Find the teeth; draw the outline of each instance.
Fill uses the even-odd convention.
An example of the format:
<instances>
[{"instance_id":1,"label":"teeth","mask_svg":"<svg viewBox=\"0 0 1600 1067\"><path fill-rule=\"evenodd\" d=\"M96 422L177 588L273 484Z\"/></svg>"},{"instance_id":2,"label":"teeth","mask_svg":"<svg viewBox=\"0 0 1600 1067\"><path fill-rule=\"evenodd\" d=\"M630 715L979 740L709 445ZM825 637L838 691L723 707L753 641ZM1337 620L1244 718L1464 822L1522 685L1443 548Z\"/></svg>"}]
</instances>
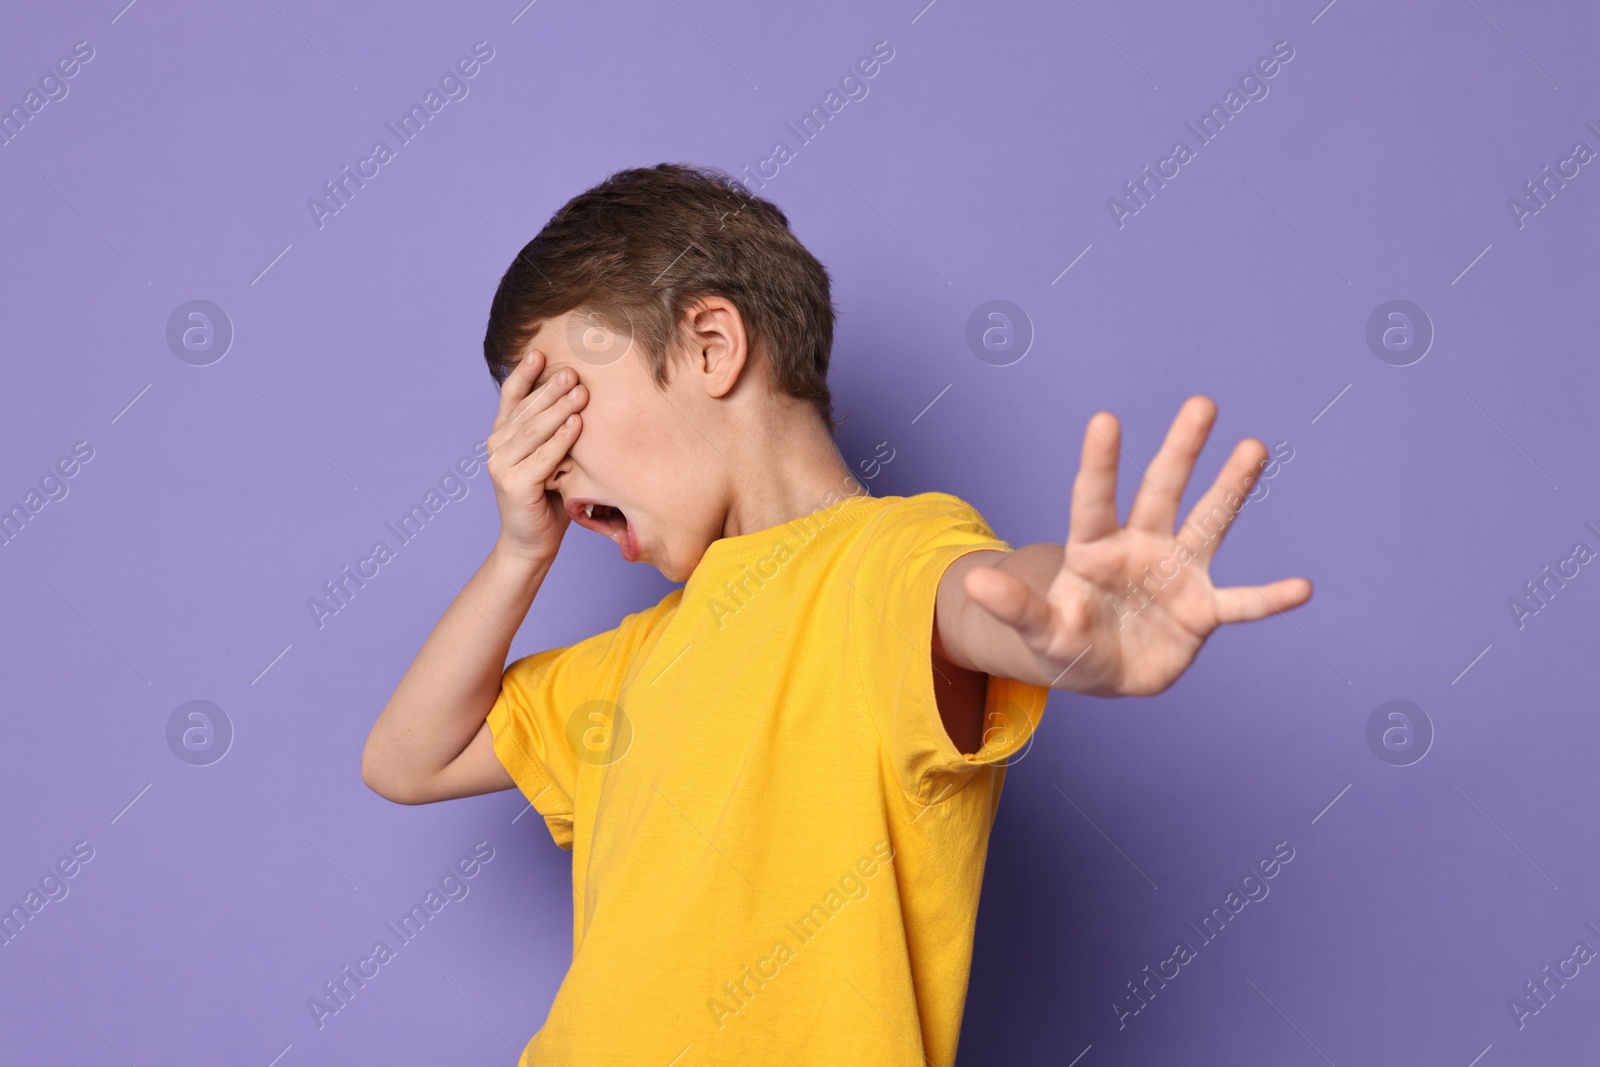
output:
<instances>
[{"instance_id":1,"label":"teeth","mask_svg":"<svg viewBox=\"0 0 1600 1067\"><path fill-rule=\"evenodd\" d=\"M593 504L589 504L585 506L585 516L592 519L593 515Z\"/></svg>"}]
</instances>

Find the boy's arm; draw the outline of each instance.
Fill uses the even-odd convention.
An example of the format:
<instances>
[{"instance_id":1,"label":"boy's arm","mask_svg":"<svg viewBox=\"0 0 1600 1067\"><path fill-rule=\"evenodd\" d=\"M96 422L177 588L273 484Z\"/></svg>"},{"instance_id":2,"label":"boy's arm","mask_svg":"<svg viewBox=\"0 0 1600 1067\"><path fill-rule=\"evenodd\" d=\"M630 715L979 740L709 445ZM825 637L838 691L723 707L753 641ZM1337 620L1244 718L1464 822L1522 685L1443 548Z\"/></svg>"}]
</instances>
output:
<instances>
[{"instance_id":1,"label":"boy's arm","mask_svg":"<svg viewBox=\"0 0 1600 1067\"><path fill-rule=\"evenodd\" d=\"M361 771L364 782L382 797L399 803L420 804L512 788L516 784L496 755L486 718L498 694L511 635L520 627L550 565L527 559L497 546L448 607L378 717L363 749Z\"/></svg>"},{"instance_id":2,"label":"boy's arm","mask_svg":"<svg viewBox=\"0 0 1600 1067\"><path fill-rule=\"evenodd\" d=\"M1183 492L1216 415L1215 403L1197 395L1181 407L1135 498L1125 526L1118 526L1115 495L1120 426L1109 412L1096 413L1086 430L1065 544L1031 544L1011 552L977 551L958 558L942 575L936 598L934 652L960 667L1045 686L1107 696L1156 694L1167 688L1187 668L1208 635L1220 624L1252 620L1301 605L1311 597L1311 583L1303 578L1284 579L1261 586L1213 587L1208 571L1210 560L1266 462L1266 447L1254 438L1240 441L1217 478L1175 535L1173 530Z\"/></svg>"},{"instance_id":3,"label":"boy's arm","mask_svg":"<svg viewBox=\"0 0 1600 1067\"><path fill-rule=\"evenodd\" d=\"M382 796L398 803L416 804L512 788L516 783L497 757L487 720L500 690L506 653L555 558L571 518L548 480L582 429L579 413L587 393L570 368L557 369L537 392L532 386L547 360L536 348L503 381L495 425L486 440L488 469L501 515L501 531L491 554L446 610L378 717L362 752L361 775L367 785Z\"/></svg>"}]
</instances>

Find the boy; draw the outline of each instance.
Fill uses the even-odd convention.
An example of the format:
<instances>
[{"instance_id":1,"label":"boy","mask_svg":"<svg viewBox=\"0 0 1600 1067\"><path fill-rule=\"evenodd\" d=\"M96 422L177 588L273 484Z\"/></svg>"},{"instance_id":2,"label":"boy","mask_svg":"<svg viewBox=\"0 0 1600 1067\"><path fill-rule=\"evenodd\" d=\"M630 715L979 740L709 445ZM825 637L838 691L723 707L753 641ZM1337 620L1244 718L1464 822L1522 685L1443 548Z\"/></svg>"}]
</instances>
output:
<instances>
[{"instance_id":1,"label":"boy","mask_svg":"<svg viewBox=\"0 0 1600 1067\"><path fill-rule=\"evenodd\" d=\"M1243 440L1175 537L1179 499L1216 412L1204 396L1183 404L1122 527L1115 512L1118 420L1102 411L1087 426L1066 542L1010 548L967 503L944 493L872 498L836 449L827 374L834 318L827 273L794 236L783 213L717 171L669 165L622 171L564 206L507 269L492 303L484 350L502 396L487 446L502 528L488 559L444 614L378 718L363 752L362 778L383 797L408 805L519 787L573 860L573 963L519 1064L952 1064L956 1056L985 851L1008 758L1027 743L1053 687L1107 696L1158 693L1177 679L1217 624L1258 618L1306 602L1311 584L1297 577L1259 587L1213 588L1207 563L1266 460L1261 442ZM626 561L646 561L683 586L601 635L503 664L572 521L613 539Z\"/></svg>"}]
</instances>

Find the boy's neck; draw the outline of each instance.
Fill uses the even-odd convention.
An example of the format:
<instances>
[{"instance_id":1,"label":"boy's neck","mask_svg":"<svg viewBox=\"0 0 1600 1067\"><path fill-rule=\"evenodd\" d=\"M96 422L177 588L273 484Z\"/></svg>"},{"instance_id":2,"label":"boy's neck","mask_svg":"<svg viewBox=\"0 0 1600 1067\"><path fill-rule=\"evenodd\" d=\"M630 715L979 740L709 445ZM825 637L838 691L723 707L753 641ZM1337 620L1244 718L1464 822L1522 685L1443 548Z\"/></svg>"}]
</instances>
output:
<instances>
[{"instance_id":1,"label":"boy's neck","mask_svg":"<svg viewBox=\"0 0 1600 1067\"><path fill-rule=\"evenodd\" d=\"M853 476L834 440L812 410L792 411L768 423L760 434L752 434L738 454L729 457L735 468L730 487L732 496L721 536L732 537L774 528L819 510L846 497L867 495L867 489Z\"/></svg>"}]
</instances>

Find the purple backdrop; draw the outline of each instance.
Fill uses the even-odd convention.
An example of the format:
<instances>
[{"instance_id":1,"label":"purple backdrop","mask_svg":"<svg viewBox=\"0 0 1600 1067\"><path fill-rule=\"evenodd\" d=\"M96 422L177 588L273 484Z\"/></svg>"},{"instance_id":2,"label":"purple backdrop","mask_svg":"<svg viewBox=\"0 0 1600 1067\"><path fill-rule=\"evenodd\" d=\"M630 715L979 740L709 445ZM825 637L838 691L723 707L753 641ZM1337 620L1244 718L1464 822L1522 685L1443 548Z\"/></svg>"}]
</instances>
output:
<instances>
[{"instance_id":1,"label":"purple backdrop","mask_svg":"<svg viewBox=\"0 0 1600 1067\"><path fill-rule=\"evenodd\" d=\"M359 752L376 714L449 599L485 557L498 523L487 475L452 476L489 429L496 395L479 353L488 300L508 260L561 202L621 167L682 160L757 175L834 277L841 314L834 361L843 453L878 496L944 489L972 501L1012 544L1061 539L1086 415L1108 408L1124 419L1123 507L1183 397L1205 391L1221 408L1190 502L1245 434L1289 455L1247 507L1214 566L1219 583L1309 575L1317 594L1302 611L1218 633L1179 684L1152 700L1054 697L1036 742L1010 774L989 860L962 1042L963 1064L1530 1064L1591 1062L1600 1051L1600 948L1595 644L1600 607L1600 484L1596 466L1597 9L1484 0L1208 5L825 3L754 15L739 3L352 5L113 2L12 6L0 18L5 346L0 407L0 508L17 506L0 547L5 726L0 907L18 906L0 953L0 1055L7 1064L509 1063L542 1020L570 957L569 863L515 791L414 809L382 801L359 780ZM512 650L517 657L601 631L673 587L577 528ZM449 905L320 1027L307 1004L441 881ZM335 613L307 607L382 539L396 552ZM388 528L433 489L438 511L404 544ZM878 44L891 57L868 79L842 80ZM1276 847L1291 858L1268 880L1244 877ZM392 129L415 103L428 115L407 141Z\"/></svg>"}]
</instances>

